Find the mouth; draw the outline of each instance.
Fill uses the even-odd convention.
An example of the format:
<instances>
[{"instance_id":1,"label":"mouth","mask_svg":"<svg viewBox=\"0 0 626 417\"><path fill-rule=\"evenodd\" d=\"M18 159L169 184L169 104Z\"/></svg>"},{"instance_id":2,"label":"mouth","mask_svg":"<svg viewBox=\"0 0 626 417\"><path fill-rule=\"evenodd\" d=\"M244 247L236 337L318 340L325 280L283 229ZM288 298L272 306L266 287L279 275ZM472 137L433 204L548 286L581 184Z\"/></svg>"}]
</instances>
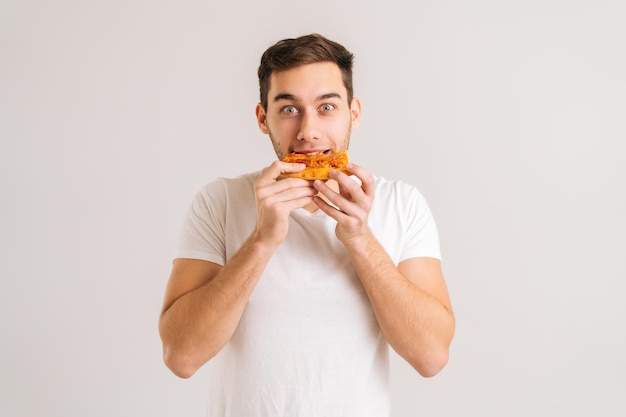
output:
<instances>
[{"instance_id":1,"label":"mouth","mask_svg":"<svg viewBox=\"0 0 626 417\"><path fill-rule=\"evenodd\" d=\"M333 152L329 149L325 149L327 150L307 150L293 151L293 153L305 155L310 156L318 155L319 154L329 155Z\"/></svg>"}]
</instances>

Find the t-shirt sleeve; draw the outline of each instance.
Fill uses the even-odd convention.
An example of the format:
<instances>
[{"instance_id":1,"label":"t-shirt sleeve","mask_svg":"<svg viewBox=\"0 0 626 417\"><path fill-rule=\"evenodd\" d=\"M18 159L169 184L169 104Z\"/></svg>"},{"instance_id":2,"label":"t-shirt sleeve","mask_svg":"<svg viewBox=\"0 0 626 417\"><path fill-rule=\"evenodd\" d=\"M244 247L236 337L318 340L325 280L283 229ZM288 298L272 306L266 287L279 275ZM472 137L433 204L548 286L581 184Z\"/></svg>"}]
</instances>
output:
<instances>
[{"instance_id":1,"label":"t-shirt sleeve","mask_svg":"<svg viewBox=\"0 0 626 417\"><path fill-rule=\"evenodd\" d=\"M406 213L407 231L405 243L400 257L400 261L416 257L429 257L441 259L441 254L438 230L433 216L426 200L420 192L415 188L411 187L408 196L407 209Z\"/></svg>"},{"instance_id":2,"label":"t-shirt sleeve","mask_svg":"<svg viewBox=\"0 0 626 417\"><path fill-rule=\"evenodd\" d=\"M177 250L174 258L183 258L205 260L221 265L225 265L225 203L226 191L224 185L218 182L214 182L202 188L194 197L185 216Z\"/></svg>"}]
</instances>

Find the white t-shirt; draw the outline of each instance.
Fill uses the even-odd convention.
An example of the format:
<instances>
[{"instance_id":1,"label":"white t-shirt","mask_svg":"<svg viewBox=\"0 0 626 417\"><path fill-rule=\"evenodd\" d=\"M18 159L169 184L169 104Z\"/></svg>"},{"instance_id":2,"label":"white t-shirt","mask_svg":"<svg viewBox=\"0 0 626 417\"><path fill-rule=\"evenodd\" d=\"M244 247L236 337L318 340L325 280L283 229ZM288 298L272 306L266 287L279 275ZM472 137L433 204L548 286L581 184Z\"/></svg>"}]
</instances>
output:
<instances>
[{"instance_id":1,"label":"white t-shirt","mask_svg":"<svg viewBox=\"0 0 626 417\"><path fill-rule=\"evenodd\" d=\"M238 327L229 343L207 364L209 379L208 417L330 417L388 417L390 410L388 383L388 345L379 328L367 298L344 247L335 236L335 221L320 210L312 213L299 208L290 214L289 235L273 255L251 296ZM256 212L253 185L260 172L231 179L219 179L203 187L194 199L185 222L177 257L207 260L222 265L229 260L255 228ZM375 197L369 218L370 227L395 264L413 257L440 257L438 233L426 201L417 189L403 182L386 180L378 176L376 180Z\"/></svg>"}]
</instances>

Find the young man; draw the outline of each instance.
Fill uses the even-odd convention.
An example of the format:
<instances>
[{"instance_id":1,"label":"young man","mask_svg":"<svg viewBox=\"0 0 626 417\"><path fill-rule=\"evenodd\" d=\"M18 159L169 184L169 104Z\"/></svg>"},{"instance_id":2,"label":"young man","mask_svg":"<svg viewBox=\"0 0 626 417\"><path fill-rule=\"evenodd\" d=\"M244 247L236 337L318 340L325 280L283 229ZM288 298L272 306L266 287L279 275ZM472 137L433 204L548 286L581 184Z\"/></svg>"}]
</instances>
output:
<instances>
[{"instance_id":1,"label":"young man","mask_svg":"<svg viewBox=\"0 0 626 417\"><path fill-rule=\"evenodd\" d=\"M269 136L279 159L261 171L231 179L219 179L205 186L194 199L184 226L180 248L173 265L160 321L165 363L176 375L187 378L203 365L210 367L209 416L389 416L388 367L389 344L423 376L433 376L445 366L454 329L454 317L441 267L437 229L425 200L413 186L372 176L364 167L349 163L350 176L336 170L327 182L281 177L281 173L298 172L305 166L279 161L288 153L334 153L348 149L351 131L359 125L362 105L352 92L352 54L342 46L317 34L279 41L264 53L259 69L260 99L256 112L259 129Z\"/></svg>"}]
</instances>

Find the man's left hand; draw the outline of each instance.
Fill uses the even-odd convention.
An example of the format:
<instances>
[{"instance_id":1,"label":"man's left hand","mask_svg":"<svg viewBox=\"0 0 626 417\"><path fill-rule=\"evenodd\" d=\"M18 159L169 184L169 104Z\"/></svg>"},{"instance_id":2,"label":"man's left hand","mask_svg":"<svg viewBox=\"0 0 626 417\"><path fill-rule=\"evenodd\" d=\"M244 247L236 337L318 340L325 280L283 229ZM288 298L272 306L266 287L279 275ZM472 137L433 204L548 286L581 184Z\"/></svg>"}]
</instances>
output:
<instances>
[{"instance_id":1,"label":"man's left hand","mask_svg":"<svg viewBox=\"0 0 626 417\"><path fill-rule=\"evenodd\" d=\"M374 197L374 178L367 170L351 162L347 167L348 171L357 178L356 179L338 171L331 171L330 179L336 181L338 188L338 192L322 181L315 181L314 185L320 195L316 196L314 200L320 209L337 221L336 234L339 240L346 245L361 244L371 234L368 224L368 218Z\"/></svg>"}]
</instances>

